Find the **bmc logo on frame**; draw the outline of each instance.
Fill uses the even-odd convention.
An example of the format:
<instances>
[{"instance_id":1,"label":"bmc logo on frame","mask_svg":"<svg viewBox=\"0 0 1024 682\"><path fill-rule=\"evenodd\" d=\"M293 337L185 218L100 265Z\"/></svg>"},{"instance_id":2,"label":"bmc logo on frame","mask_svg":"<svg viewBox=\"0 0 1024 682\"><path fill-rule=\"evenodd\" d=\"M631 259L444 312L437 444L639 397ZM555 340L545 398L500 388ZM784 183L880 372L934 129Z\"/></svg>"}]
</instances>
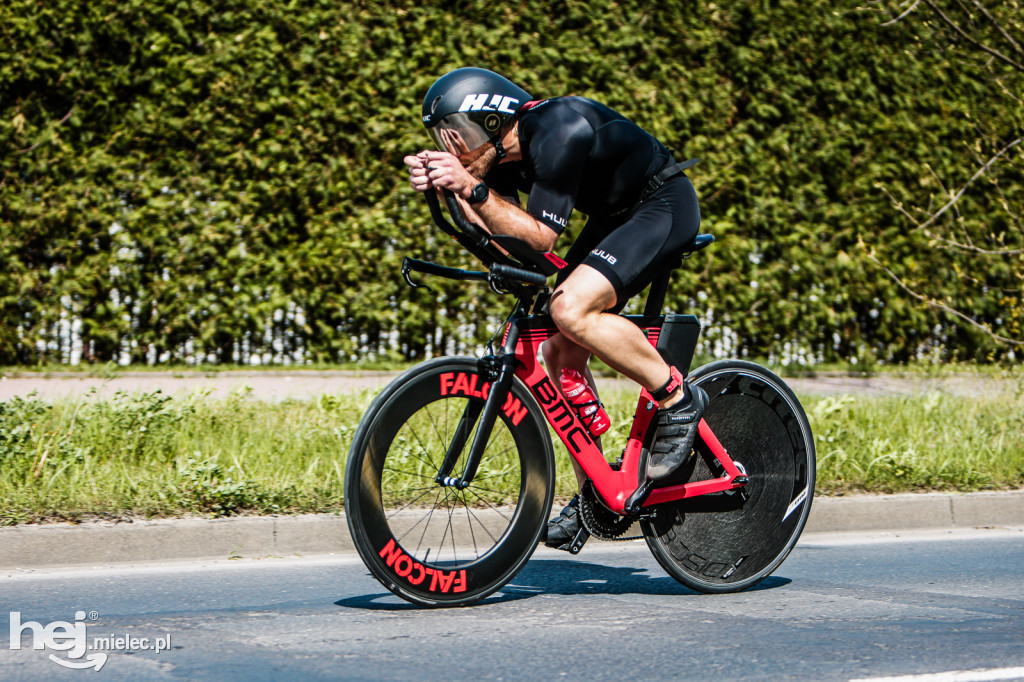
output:
<instances>
[{"instance_id":1,"label":"bmc logo on frame","mask_svg":"<svg viewBox=\"0 0 1024 682\"><path fill-rule=\"evenodd\" d=\"M458 112L475 111L495 111L512 114L515 110L510 107L514 104L518 104L520 100L498 94L491 95L487 93L479 94L468 94L459 108Z\"/></svg>"}]
</instances>

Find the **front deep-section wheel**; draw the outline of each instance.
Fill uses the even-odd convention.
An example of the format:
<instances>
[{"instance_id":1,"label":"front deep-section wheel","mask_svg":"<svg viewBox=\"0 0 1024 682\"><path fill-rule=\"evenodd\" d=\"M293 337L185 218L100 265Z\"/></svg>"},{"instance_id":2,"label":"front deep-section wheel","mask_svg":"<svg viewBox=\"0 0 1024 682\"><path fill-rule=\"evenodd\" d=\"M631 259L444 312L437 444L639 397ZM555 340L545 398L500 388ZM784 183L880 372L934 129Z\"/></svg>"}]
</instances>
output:
<instances>
[{"instance_id":1,"label":"front deep-section wheel","mask_svg":"<svg viewBox=\"0 0 1024 682\"><path fill-rule=\"evenodd\" d=\"M653 519L641 523L649 547L664 569L687 587L703 592L731 592L747 589L770 575L785 559L799 538L811 509L816 469L813 437L803 409L790 388L777 375L751 362L728 360L708 364L691 373L692 380L709 394L710 402L704 417L721 444L750 480L743 489L686 499L659 506ZM698 439L695 454L671 482L707 480L723 475L709 451Z\"/></svg>"},{"instance_id":2,"label":"front deep-section wheel","mask_svg":"<svg viewBox=\"0 0 1024 682\"><path fill-rule=\"evenodd\" d=\"M387 588L404 599L425 606L465 605L491 594L512 578L532 555L550 510L554 486L554 460L550 438L539 406L521 383L515 380L507 398L503 402L471 485L463 489L437 478L449 453L462 451L448 478L460 478L490 386L480 376L475 358L440 358L414 367L393 381L372 403L353 438L345 475L345 502L348 524L356 549L373 575Z\"/></svg>"}]
</instances>

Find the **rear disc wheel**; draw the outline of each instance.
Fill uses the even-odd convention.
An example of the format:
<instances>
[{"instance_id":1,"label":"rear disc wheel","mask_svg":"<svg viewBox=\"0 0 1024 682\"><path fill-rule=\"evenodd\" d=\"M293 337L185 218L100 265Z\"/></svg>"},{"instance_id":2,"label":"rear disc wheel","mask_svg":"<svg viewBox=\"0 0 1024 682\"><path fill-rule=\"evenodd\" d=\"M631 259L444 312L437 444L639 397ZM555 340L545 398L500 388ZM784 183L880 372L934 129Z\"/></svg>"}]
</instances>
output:
<instances>
[{"instance_id":1,"label":"rear disc wheel","mask_svg":"<svg viewBox=\"0 0 1024 682\"><path fill-rule=\"evenodd\" d=\"M696 497L659 505L653 518L640 523L649 548L664 569L683 584L702 593L733 592L750 588L771 574L788 556L804 527L811 507L815 478L815 452L813 438L804 411L790 388L771 371L749 362L731 360L712 363L693 372L690 378L711 397L704 418L733 460L744 469L750 481L740 490ZM706 446L698 439L695 456L668 483L707 480L723 475Z\"/></svg>"}]
</instances>

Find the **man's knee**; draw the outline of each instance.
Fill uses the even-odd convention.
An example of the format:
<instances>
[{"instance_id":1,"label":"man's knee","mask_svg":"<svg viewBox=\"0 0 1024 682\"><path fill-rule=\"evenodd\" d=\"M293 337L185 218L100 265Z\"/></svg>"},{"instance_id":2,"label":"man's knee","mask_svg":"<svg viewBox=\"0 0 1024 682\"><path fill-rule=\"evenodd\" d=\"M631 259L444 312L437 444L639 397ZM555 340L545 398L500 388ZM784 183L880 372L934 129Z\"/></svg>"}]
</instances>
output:
<instances>
[{"instance_id":1,"label":"man's knee","mask_svg":"<svg viewBox=\"0 0 1024 682\"><path fill-rule=\"evenodd\" d=\"M614 288L605 276L589 266L583 265L573 272L565 282L560 285L553 295L549 305L550 315L560 330L574 340L602 313L615 305L617 296Z\"/></svg>"},{"instance_id":2,"label":"man's knee","mask_svg":"<svg viewBox=\"0 0 1024 682\"><path fill-rule=\"evenodd\" d=\"M551 317L560 330L571 336L585 324L585 319L589 312L589 302L582 298L572 289L565 288L557 290L551 300L549 307Z\"/></svg>"}]
</instances>

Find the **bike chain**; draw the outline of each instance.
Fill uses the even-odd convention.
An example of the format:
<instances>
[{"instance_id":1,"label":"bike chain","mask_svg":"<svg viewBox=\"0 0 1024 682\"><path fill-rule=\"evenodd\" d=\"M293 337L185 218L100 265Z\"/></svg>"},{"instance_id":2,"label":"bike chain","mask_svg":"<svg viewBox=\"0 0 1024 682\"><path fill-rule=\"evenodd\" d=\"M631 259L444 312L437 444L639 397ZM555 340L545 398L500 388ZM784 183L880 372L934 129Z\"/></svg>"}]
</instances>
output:
<instances>
[{"instance_id":1,"label":"bike chain","mask_svg":"<svg viewBox=\"0 0 1024 682\"><path fill-rule=\"evenodd\" d=\"M628 541L642 538L642 535L627 537L621 537L633 524L635 519L614 514L598 501L591 482L587 481L579 498L579 511L581 520L585 529L592 535L606 541Z\"/></svg>"}]
</instances>

